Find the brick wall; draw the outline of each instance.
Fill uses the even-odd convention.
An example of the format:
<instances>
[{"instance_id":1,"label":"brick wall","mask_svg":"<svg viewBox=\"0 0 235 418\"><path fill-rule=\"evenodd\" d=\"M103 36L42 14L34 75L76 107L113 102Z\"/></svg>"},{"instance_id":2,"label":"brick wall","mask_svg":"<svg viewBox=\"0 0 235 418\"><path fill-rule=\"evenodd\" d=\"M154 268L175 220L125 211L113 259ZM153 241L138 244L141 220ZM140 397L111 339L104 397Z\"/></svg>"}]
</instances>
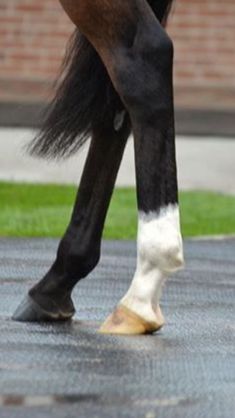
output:
<instances>
[{"instance_id":1,"label":"brick wall","mask_svg":"<svg viewBox=\"0 0 235 418\"><path fill-rule=\"evenodd\" d=\"M38 101L47 98L51 84L54 80L60 66L67 40L73 30L73 26L63 11L58 1L54 0L0 0L0 100L19 100Z\"/></svg>"},{"instance_id":2,"label":"brick wall","mask_svg":"<svg viewBox=\"0 0 235 418\"><path fill-rule=\"evenodd\" d=\"M175 82L176 102L179 107L212 109L217 108L230 109L235 106L235 0L177 0L168 30L175 41ZM73 29L72 25L56 0L0 0L0 101L22 101L37 102L47 99L51 90L51 85L56 75L62 59L66 42Z\"/></svg>"},{"instance_id":3,"label":"brick wall","mask_svg":"<svg viewBox=\"0 0 235 418\"><path fill-rule=\"evenodd\" d=\"M197 108L235 109L235 0L176 0L176 7L169 27L169 31L175 42L175 80L176 100L179 106Z\"/></svg>"}]
</instances>

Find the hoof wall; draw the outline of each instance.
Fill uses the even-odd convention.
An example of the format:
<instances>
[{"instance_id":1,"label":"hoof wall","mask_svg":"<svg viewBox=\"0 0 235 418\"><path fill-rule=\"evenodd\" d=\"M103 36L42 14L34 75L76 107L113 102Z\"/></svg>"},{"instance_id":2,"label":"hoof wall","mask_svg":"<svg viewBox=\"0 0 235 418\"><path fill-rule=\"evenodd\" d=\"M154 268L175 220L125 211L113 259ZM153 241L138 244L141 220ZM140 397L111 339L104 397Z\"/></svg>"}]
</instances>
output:
<instances>
[{"instance_id":1,"label":"hoof wall","mask_svg":"<svg viewBox=\"0 0 235 418\"><path fill-rule=\"evenodd\" d=\"M107 334L132 335L137 335L150 334L155 332L159 330L163 326L164 322L154 323L156 322L148 322L133 312L123 305L119 305L111 315L107 319L103 324L99 330L100 333Z\"/></svg>"},{"instance_id":2,"label":"hoof wall","mask_svg":"<svg viewBox=\"0 0 235 418\"><path fill-rule=\"evenodd\" d=\"M48 312L42 308L28 295L21 303L13 314L12 319L16 321L27 322L32 322L55 321L62 321L71 319L75 311L66 313L58 311L52 312Z\"/></svg>"}]
</instances>

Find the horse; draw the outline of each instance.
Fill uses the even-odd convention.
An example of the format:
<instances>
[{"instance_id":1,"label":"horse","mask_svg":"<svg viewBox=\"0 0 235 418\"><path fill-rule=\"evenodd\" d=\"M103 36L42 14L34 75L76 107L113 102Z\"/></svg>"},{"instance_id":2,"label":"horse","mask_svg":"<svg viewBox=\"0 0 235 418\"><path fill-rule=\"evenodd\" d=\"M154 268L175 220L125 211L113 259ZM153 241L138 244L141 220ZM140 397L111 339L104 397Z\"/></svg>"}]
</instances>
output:
<instances>
[{"instance_id":1,"label":"horse","mask_svg":"<svg viewBox=\"0 0 235 418\"><path fill-rule=\"evenodd\" d=\"M163 285L170 274L182 268L184 263L178 196L174 117L173 76L174 49L172 41L165 29L173 0L60 0L63 8L76 28L68 47L57 91L48 111L44 126L29 145L29 152L34 155L47 158L64 158L74 154L90 136L91 141L70 222L59 244L55 260L49 270L41 280L30 289L26 297L13 314L13 319L19 321L63 321L72 319L75 309L71 296L75 285L95 268L100 258L102 231L118 171L129 134L133 132L134 142L138 215L137 252L136 270L129 289L99 329L100 333L127 335L153 333L161 329L165 322L160 303Z\"/></svg>"}]
</instances>

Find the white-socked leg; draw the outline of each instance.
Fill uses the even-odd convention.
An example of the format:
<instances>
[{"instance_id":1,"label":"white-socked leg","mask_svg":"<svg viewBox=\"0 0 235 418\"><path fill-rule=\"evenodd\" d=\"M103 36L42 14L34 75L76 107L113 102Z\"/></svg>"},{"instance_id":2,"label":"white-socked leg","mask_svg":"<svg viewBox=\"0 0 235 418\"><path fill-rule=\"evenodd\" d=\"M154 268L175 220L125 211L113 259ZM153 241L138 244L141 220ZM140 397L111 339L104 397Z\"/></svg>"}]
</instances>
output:
<instances>
[{"instance_id":1,"label":"white-socked leg","mask_svg":"<svg viewBox=\"0 0 235 418\"><path fill-rule=\"evenodd\" d=\"M131 285L127 293L121 301L121 303L141 316L148 321L154 321L155 317L155 312L160 300L162 288L164 281L170 273L182 268L183 262L183 255L182 240L180 230L179 210L177 205L170 205L160 209L159 213L150 212L148 215L140 211L139 218L138 236L137 247L137 268Z\"/></svg>"},{"instance_id":2,"label":"white-socked leg","mask_svg":"<svg viewBox=\"0 0 235 418\"><path fill-rule=\"evenodd\" d=\"M130 118L134 140L137 203L139 212L138 253L137 269L130 288L113 313L101 328L101 332L129 334L141 334L159 329L159 301L163 282L169 273L181 267L183 263L182 246L179 223L177 175L175 144L175 133L173 89L173 45L171 40L162 25L147 6L147 2L134 1L129 3L134 7L137 18L132 43L120 40L118 47L107 54L108 60L114 63L114 67L110 68L110 74L114 76L112 81L124 104Z\"/></svg>"},{"instance_id":3,"label":"white-socked leg","mask_svg":"<svg viewBox=\"0 0 235 418\"><path fill-rule=\"evenodd\" d=\"M142 212L139 213L139 218L137 248L137 266L135 274L129 289L121 301L115 312L111 315L101 328L102 332L124 333L141 333L157 331L163 324L163 320L159 306L163 283L169 274L181 268L184 264L182 239L180 229L180 222L179 209L177 204L172 204L163 207L157 212L151 212L147 214ZM130 313L131 319L129 322L127 317Z\"/></svg>"}]
</instances>

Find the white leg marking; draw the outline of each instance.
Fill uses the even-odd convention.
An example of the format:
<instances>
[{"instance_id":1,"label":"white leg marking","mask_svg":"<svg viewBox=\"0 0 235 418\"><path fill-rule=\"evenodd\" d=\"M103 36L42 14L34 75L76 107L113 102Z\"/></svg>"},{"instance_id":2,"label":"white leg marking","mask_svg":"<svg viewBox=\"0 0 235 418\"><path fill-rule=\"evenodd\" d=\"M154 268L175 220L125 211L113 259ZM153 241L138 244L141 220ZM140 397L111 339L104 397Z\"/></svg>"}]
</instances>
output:
<instances>
[{"instance_id":1,"label":"white leg marking","mask_svg":"<svg viewBox=\"0 0 235 418\"><path fill-rule=\"evenodd\" d=\"M178 205L169 205L166 207L161 208L160 212L151 212L147 214L142 212L139 213L138 237L137 244L137 268L129 290L123 298L120 303L139 315L147 321L153 322L156 321L156 309L159 302L164 281L170 273L182 268L184 264L182 239L180 231L180 218Z\"/></svg>"}]
</instances>

